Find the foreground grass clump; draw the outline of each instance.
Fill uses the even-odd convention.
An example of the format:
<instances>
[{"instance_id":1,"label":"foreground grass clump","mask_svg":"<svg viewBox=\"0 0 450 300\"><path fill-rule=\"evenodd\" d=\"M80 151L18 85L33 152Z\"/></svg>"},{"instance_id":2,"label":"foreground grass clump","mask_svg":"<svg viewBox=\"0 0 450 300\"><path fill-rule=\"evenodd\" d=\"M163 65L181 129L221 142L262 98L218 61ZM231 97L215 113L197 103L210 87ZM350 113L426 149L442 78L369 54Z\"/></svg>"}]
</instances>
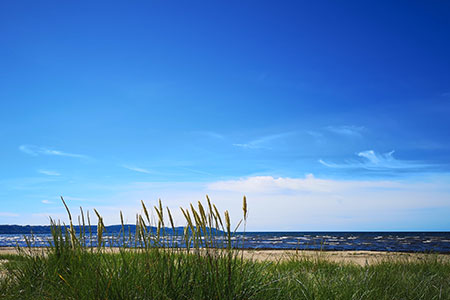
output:
<instances>
[{"instance_id":1,"label":"foreground grass clump","mask_svg":"<svg viewBox=\"0 0 450 300\"><path fill-rule=\"evenodd\" d=\"M413 262L388 260L374 265L361 266L349 264L333 263L319 259L315 260L310 258L303 260L294 259L290 261L272 266L272 271L282 278L277 286L283 291L283 295L278 299L409 299L450 299L450 264L442 262L431 257L421 262Z\"/></svg>"},{"instance_id":2,"label":"foreground grass clump","mask_svg":"<svg viewBox=\"0 0 450 300\"><path fill-rule=\"evenodd\" d=\"M289 260L276 262L247 260L241 255L243 250L235 247L229 216L227 212L222 216L208 198L207 210L200 202L197 208L183 209L187 224L181 237L177 237L170 210L163 211L161 203L155 209L157 220L151 220L148 210L143 203L143 215L137 215L136 230L133 235L122 225L119 248L107 248L103 234L104 230L102 217L96 211L98 222L94 244L89 224L85 230L84 217L82 211L79 232L75 231L68 209L70 223L67 229L53 222L53 237L49 249L36 250L31 248L20 249L20 255L8 255L3 258L8 261L0 266L0 299L450 299L450 264L432 256L420 262L396 261L385 261L375 265L360 266L327 262L319 257L310 259L297 254ZM166 235L165 218L172 227L174 235ZM246 220L247 211L246 202L244 197L244 225ZM154 230L149 225L152 221L157 225Z\"/></svg>"},{"instance_id":3,"label":"foreground grass clump","mask_svg":"<svg viewBox=\"0 0 450 300\"><path fill-rule=\"evenodd\" d=\"M325 299L450 299L450 265L432 259L421 262L384 262L376 265L363 267L354 265L333 263L320 260L296 258L278 263L270 262L242 261L234 257L230 265L227 257L214 257L157 250L147 251L121 251L117 253L102 253L78 251L59 257L53 254L23 258L12 259L6 267L8 274L2 281L0 288L0 299Z\"/></svg>"},{"instance_id":4,"label":"foreground grass clump","mask_svg":"<svg viewBox=\"0 0 450 300\"><path fill-rule=\"evenodd\" d=\"M231 261L231 270L229 270L229 262L227 258L213 259L209 257L188 254L178 254L153 250L148 251L111 253L93 253L77 251L65 256L48 255L48 257L37 257L29 259L8 269L11 279L2 286L2 299L145 299L249 299L261 286L254 275L262 275L257 266L247 262L240 264Z\"/></svg>"}]
</instances>

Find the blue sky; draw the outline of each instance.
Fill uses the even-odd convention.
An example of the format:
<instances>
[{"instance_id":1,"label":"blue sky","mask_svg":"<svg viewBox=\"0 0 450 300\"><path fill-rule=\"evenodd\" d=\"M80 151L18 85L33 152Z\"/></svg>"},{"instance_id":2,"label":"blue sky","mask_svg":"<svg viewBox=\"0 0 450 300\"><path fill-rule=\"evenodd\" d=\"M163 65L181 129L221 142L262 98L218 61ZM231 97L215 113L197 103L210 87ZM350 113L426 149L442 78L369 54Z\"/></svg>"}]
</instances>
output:
<instances>
[{"instance_id":1,"label":"blue sky","mask_svg":"<svg viewBox=\"0 0 450 300\"><path fill-rule=\"evenodd\" d=\"M111 1L69 2L3 1L0 5L0 224L48 224L48 216L65 218L59 195L65 196L71 208L100 209L108 223L117 223L119 210L123 209L129 222L133 222L141 199L152 205L158 198L174 209L202 199L208 193L220 208L229 210L237 219L243 194L248 196L250 215L248 230L450 230L450 71L450 3L439 1L363 1L287 1L280 3L265 1L199 1L193 2L135 1L128 3Z\"/></svg>"}]
</instances>

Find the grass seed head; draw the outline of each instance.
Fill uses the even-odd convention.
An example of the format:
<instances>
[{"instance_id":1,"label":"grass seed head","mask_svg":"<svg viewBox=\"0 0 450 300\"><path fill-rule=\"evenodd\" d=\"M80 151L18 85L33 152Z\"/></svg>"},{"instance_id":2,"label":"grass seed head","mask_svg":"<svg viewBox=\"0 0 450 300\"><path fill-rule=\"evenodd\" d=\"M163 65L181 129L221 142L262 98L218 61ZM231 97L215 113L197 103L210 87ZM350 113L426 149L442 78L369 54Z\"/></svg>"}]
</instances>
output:
<instances>
[{"instance_id":1,"label":"grass seed head","mask_svg":"<svg viewBox=\"0 0 450 300\"><path fill-rule=\"evenodd\" d=\"M223 223L219 212L216 206L213 203L213 206L215 213L216 216L219 221L219 222L221 226L223 230L224 228Z\"/></svg>"},{"instance_id":2,"label":"grass seed head","mask_svg":"<svg viewBox=\"0 0 450 300\"><path fill-rule=\"evenodd\" d=\"M224 214L225 215L225 219L226 223L227 233L231 233L231 224L228 210L226 210Z\"/></svg>"},{"instance_id":3,"label":"grass seed head","mask_svg":"<svg viewBox=\"0 0 450 300\"><path fill-rule=\"evenodd\" d=\"M150 223L150 219L148 211L145 205L143 200L141 200L142 208L143 206L144 213L146 217L148 222Z\"/></svg>"},{"instance_id":4,"label":"grass seed head","mask_svg":"<svg viewBox=\"0 0 450 300\"><path fill-rule=\"evenodd\" d=\"M124 228L124 223L123 214L121 210L120 212L120 216L122 228Z\"/></svg>"},{"instance_id":5,"label":"grass seed head","mask_svg":"<svg viewBox=\"0 0 450 300\"><path fill-rule=\"evenodd\" d=\"M161 214L161 220L163 223L163 208L161 199L159 199L159 210Z\"/></svg>"},{"instance_id":6,"label":"grass seed head","mask_svg":"<svg viewBox=\"0 0 450 300\"><path fill-rule=\"evenodd\" d=\"M244 220L246 220L247 216L247 203L246 196L244 196L243 199L243 206Z\"/></svg>"},{"instance_id":7,"label":"grass seed head","mask_svg":"<svg viewBox=\"0 0 450 300\"><path fill-rule=\"evenodd\" d=\"M173 229L175 229L174 222L170 211L168 207L166 207L168 213L169 219L170 222Z\"/></svg>"}]
</instances>

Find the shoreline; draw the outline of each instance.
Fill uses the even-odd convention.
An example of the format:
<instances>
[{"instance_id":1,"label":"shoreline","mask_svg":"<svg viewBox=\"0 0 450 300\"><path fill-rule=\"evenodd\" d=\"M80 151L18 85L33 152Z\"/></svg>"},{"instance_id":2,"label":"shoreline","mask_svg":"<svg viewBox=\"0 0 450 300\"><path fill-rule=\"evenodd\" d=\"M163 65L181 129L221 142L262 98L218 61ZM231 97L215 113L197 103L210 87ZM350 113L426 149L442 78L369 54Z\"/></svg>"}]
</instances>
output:
<instances>
[{"instance_id":1,"label":"shoreline","mask_svg":"<svg viewBox=\"0 0 450 300\"><path fill-rule=\"evenodd\" d=\"M450 263L450 254L434 253L404 252L353 250L331 251L333 250L298 250L272 249L245 249L243 252L243 258L262 262L267 261L275 262L280 261L285 261L291 259L299 259L322 260L338 263L350 264L354 264L362 266L376 264L384 261L413 262L425 261L427 259L434 258L440 261ZM17 247L0 247L0 255L11 255L18 254ZM32 251L41 252L46 247L34 247ZM120 248L105 248L107 251L118 252Z\"/></svg>"}]
</instances>

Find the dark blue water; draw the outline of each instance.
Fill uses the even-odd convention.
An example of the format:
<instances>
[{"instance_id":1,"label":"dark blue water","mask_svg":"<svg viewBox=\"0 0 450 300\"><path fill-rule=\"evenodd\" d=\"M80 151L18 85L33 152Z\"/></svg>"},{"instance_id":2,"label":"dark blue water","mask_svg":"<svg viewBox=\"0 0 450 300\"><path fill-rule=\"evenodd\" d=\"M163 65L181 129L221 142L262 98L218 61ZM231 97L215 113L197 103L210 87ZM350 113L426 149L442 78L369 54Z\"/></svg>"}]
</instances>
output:
<instances>
[{"instance_id":1,"label":"dark blue water","mask_svg":"<svg viewBox=\"0 0 450 300\"><path fill-rule=\"evenodd\" d=\"M256 249L272 249L349 250L388 251L450 253L450 232L248 232L243 235L239 232L233 236L233 245ZM26 246L26 237L31 238L30 231L33 230L33 246L48 246L51 239L50 228L46 226L11 227L0 225L0 246ZM123 241L119 238L120 226L109 226L104 236L107 245L112 244L118 247ZM184 245L182 238L182 228L178 228L175 238L169 237L170 242L177 241L179 245ZM96 236L95 235L96 229L95 226L92 230L92 245L95 245ZM130 232L134 232L134 226L130 226ZM172 230L167 229L170 237ZM130 241L135 240L132 234Z\"/></svg>"},{"instance_id":2,"label":"dark blue water","mask_svg":"<svg viewBox=\"0 0 450 300\"><path fill-rule=\"evenodd\" d=\"M406 252L427 252L450 253L450 232L258 232L254 232L246 234L245 246L253 248L284 249L345 250L391 251Z\"/></svg>"}]
</instances>

